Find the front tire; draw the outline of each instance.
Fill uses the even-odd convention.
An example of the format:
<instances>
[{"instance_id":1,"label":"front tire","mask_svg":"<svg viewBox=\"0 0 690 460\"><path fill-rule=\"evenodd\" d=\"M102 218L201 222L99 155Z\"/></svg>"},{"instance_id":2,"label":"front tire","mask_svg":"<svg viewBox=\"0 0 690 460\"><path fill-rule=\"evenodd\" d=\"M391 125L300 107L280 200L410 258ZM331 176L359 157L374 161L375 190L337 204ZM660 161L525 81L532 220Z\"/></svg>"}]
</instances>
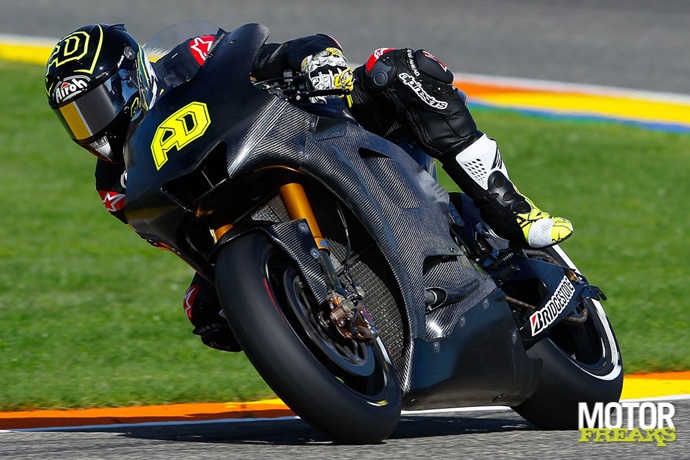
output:
<instances>
[{"instance_id":1,"label":"front tire","mask_svg":"<svg viewBox=\"0 0 690 460\"><path fill-rule=\"evenodd\" d=\"M396 372L380 339L371 342L349 341L332 333L319 317L319 308L305 287L292 261L273 245L266 235L253 233L230 243L220 251L216 264L216 283L219 296L230 325L251 362L277 395L306 422L340 443L376 443L388 437L397 426L401 409L401 391Z\"/></svg>"},{"instance_id":2,"label":"front tire","mask_svg":"<svg viewBox=\"0 0 690 460\"><path fill-rule=\"evenodd\" d=\"M576 429L578 421L578 403L617 402L621 395L623 380L623 369L619 346L603 308L598 300L586 299L585 303L589 316L584 324L570 324L562 322L554 326L547 336L529 349L526 353L532 358L541 359L543 364L540 380L536 389L530 398L513 409L530 422L547 429ZM558 261L575 269L574 265L563 251L558 246L545 250L549 255Z\"/></svg>"}]
</instances>

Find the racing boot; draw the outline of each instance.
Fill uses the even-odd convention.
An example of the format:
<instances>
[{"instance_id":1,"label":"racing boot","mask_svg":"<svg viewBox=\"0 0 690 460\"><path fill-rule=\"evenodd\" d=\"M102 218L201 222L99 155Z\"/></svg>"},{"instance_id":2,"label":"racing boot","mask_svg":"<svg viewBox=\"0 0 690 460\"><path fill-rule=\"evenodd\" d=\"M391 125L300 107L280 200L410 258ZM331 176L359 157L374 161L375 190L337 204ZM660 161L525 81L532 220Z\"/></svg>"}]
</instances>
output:
<instances>
[{"instance_id":1,"label":"racing boot","mask_svg":"<svg viewBox=\"0 0 690 460\"><path fill-rule=\"evenodd\" d=\"M421 50L383 48L375 51L364 65L354 70L355 84L349 99L350 110L358 122L366 129L396 142L401 132L412 135L428 154L439 160L450 177L477 205L484 220L498 236L510 241L513 246L539 248L559 243L569 237L574 229L567 219L552 216L536 207L533 202L519 192L510 179L495 142L478 129L467 107L465 95L453 85L454 75L444 63L431 53Z\"/></svg>"},{"instance_id":2,"label":"racing boot","mask_svg":"<svg viewBox=\"0 0 690 460\"><path fill-rule=\"evenodd\" d=\"M509 178L508 173L495 141L484 134L467 147L456 153L448 153L440 159L444 169L455 182L469 195L480 210L481 216L493 231L499 236L510 241L512 245L539 248L547 247L562 242L572 235L573 229L571 222L565 218L552 216L539 208L528 198L519 192Z\"/></svg>"}]
</instances>

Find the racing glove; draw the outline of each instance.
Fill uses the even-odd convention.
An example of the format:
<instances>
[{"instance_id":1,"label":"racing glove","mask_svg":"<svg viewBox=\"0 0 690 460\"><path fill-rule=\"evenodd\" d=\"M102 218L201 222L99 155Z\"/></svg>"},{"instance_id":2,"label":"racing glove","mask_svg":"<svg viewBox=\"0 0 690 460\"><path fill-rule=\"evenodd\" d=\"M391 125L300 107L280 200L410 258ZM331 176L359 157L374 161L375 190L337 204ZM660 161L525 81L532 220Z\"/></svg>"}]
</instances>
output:
<instances>
[{"instance_id":1,"label":"racing glove","mask_svg":"<svg viewBox=\"0 0 690 460\"><path fill-rule=\"evenodd\" d=\"M335 47L329 47L322 51L304 58L301 64L301 71L307 78L308 84L315 90L340 90L348 94L353 88L353 71L348 67L348 63L342 51ZM311 98L313 103L326 102L324 97Z\"/></svg>"}]
</instances>

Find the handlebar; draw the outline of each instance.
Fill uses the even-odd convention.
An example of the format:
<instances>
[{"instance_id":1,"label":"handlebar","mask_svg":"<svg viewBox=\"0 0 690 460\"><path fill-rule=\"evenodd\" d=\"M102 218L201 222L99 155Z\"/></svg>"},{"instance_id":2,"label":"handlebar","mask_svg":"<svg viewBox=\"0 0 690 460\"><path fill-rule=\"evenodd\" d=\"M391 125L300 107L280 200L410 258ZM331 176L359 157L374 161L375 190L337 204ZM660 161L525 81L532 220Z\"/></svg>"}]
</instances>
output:
<instances>
[{"instance_id":1,"label":"handlebar","mask_svg":"<svg viewBox=\"0 0 690 460\"><path fill-rule=\"evenodd\" d=\"M307 79L302 73L290 71L286 71L284 76L282 77L256 82L255 86L271 94L290 102L301 102L312 98L334 96L342 97L350 93L348 90L340 89L333 89L321 90L311 89L307 83Z\"/></svg>"}]
</instances>

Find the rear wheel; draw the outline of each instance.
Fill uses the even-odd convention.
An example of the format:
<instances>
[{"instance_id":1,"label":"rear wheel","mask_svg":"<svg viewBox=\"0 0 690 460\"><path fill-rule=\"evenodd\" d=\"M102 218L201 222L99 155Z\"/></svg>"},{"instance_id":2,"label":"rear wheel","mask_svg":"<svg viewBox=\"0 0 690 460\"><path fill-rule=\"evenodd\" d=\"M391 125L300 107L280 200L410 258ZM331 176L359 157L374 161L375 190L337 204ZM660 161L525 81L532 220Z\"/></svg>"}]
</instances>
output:
<instances>
[{"instance_id":1,"label":"rear wheel","mask_svg":"<svg viewBox=\"0 0 690 460\"><path fill-rule=\"evenodd\" d=\"M216 282L219 295L229 322L243 349L254 366L279 397L304 420L337 441L347 443L375 443L387 438L396 427L401 411L401 392L395 369L381 340L365 341L343 338L327 321L321 306L316 303L306 288L293 262L272 244L265 235L257 233L237 239L221 250L216 263Z\"/></svg>"},{"instance_id":2,"label":"rear wheel","mask_svg":"<svg viewBox=\"0 0 690 460\"><path fill-rule=\"evenodd\" d=\"M623 382L623 369L619 347L612 328L599 301L592 299L586 299L583 306L587 309L587 319L581 323L572 323L563 321L552 328L547 337L530 348L526 353L532 358L541 359L543 364L540 381L535 391L529 399L513 409L529 421L543 428L558 429L576 429L578 420L578 403L610 402L619 401ZM560 248L554 247L545 251L560 263L576 268Z\"/></svg>"}]
</instances>

